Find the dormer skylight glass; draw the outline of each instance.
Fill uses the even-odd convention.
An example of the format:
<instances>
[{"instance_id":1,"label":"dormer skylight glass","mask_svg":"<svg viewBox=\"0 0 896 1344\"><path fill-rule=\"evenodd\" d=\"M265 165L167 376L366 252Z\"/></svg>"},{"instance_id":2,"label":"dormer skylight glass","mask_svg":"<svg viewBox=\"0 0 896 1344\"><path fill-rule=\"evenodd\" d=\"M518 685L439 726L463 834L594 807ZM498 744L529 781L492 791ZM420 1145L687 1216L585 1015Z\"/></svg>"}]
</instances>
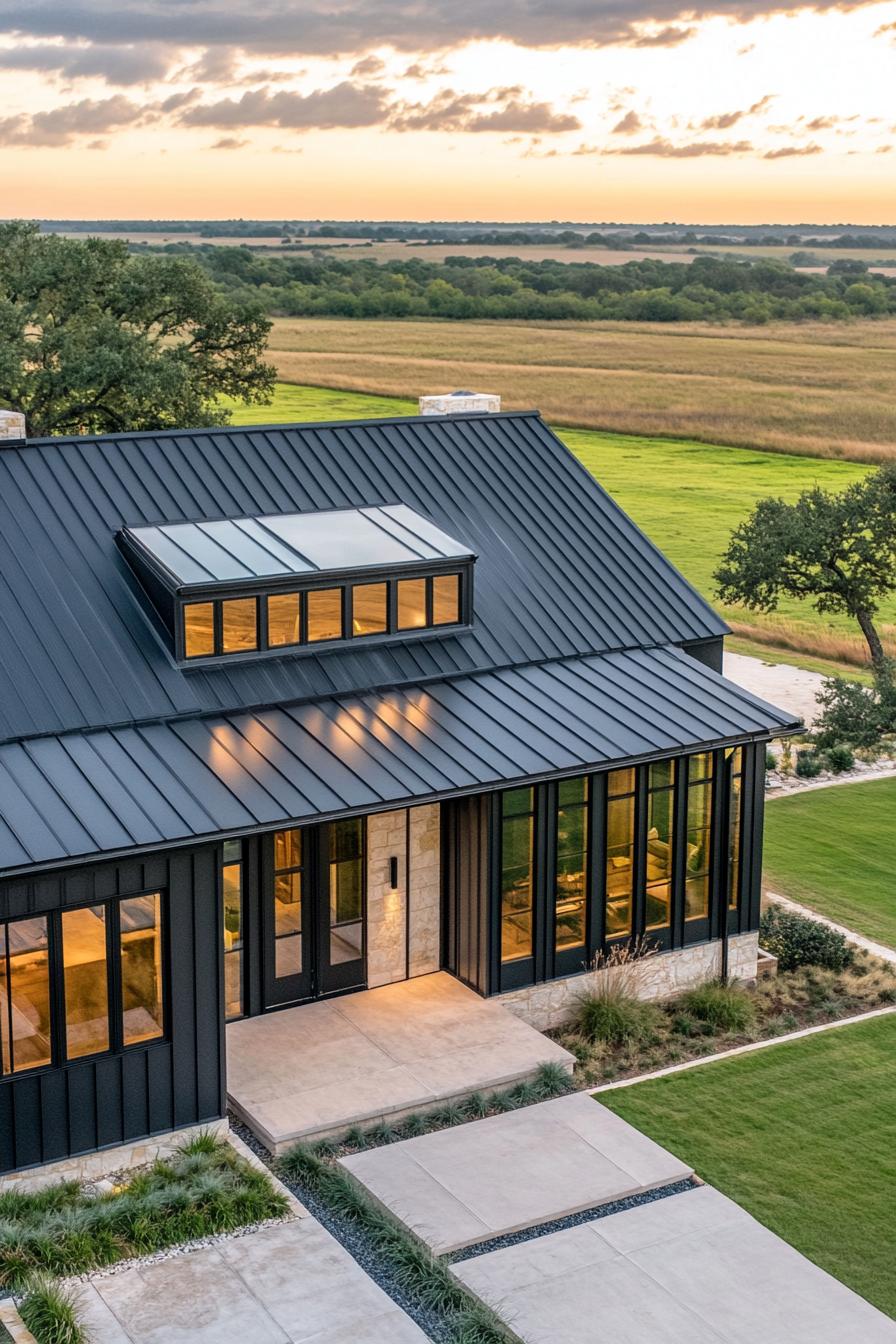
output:
<instances>
[{"instance_id":1,"label":"dormer skylight glass","mask_svg":"<svg viewBox=\"0 0 896 1344\"><path fill-rule=\"evenodd\" d=\"M123 529L119 543L173 635L176 657L186 662L227 657L296 652L306 647L358 639L394 639L470 623L474 553L406 505L395 504L354 509L177 523Z\"/></svg>"}]
</instances>

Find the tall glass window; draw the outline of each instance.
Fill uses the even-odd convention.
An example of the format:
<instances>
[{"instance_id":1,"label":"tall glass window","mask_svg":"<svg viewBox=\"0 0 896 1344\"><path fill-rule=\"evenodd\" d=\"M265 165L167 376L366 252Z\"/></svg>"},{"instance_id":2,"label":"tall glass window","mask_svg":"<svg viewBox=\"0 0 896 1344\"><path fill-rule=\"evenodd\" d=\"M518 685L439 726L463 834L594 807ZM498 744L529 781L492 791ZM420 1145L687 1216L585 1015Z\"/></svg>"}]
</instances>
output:
<instances>
[{"instance_id":1,"label":"tall glass window","mask_svg":"<svg viewBox=\"0 0 896 1344\"><path fill-rule=\"evenodd\" d=\"M267 639L269 647L279 647L295 645L300 642L300 593L295 592L272 594L267 597Z\"/></svg>"},{"instance_id":2,"label":"tall glass window","mask_svg":"<svg viewBox=\"0 0 896 1344\"><path fill-rule=\"evenodd\" d=\"M313 642L343 638L343 590L339 588L309 590L306 596L307 636L309 642Z\"/></svg>"},{"instance_id":3,"label":"tall glass window","mask_svg":"<svg viewBox=\"0 0 896 1344\"><path fill-rule=\"evenodd\" d=\"M388 626L388 585L384 583L355 585L351 590L352 608L352 633L356 636L368 635L387 632Z\"/></svg>"},{"instance_id":4,"label":"tall glass window","mask_svg":"<svg viewBox=\"0 0 896 1344\"><path fill-rule=\"evenodd\" d=\"M107 931L107 910L103 905L62 912L61 916L67 1058L72 1059L105 1051L110 1048Z\"/></svg>"},{"instance_id":5,"label":"tall glass window","mask_svg":"<svg viewBox=\"0 0 896 1344\"><path fill-rule=\"evenodd\" d=\"M504 963L532 956L533 950L533 905L534 791L531 787L507 791L502 794L501 876L501 958Z\"/></svg>"},{"instance_id":6,"label":"tall glass window","mask_svg":"<svg viewBox=\"0 0 896 1344\"><path fill-rule=\"evenodd\" d=\"M432 580L432 595L433 625L458 624L461 618L460 605L460 574L434 576Z\"/></svg>"},{"instance_id":7,"label":"tall glass window","mask_svg":"<svg viewBox=\"0 0 896 1344\"><path fill-rule=\"evenodd\" d=\"M243 948L244 940L243 917L243 870L241 841L226 841L223 846L222 876L225 1002L225 1015L229 1019L241 1016L243 1012Z\"/></svg>"},{"instance_id":8,"label":"tall glass window","mask_svg":"<svg viewBox=\"0 0 896 1344\"><path fill-rule=\"evenodd\" d=\"M687 845L685 899L685 921L709 918L711 849L711 829L713 800L713 754L708 752L689 757L687 763L688 776L687 791Z\"/></svg>"},{"instance_id":9,"label":"tall glass window","mask_svg":"<svg viewBox=\"0 0 896 1344\"><path fill-rule=\"evenodd\" d=\"M609 772L607 779L606 878L606 937L613 938L631 934L632 926L635 838L635 804L636 772L632 767Z\"/></svg>"},{"instance_id":10,"label":"tall glass window","mask_svg":"<svg viewBox=\"0 0 896 1344\"><path fill-rule=\"evenodd\" d=\"M222 653L228 653L255 651L258 646L257 613L257 599L253 597L226 600L221 603L222 617Z\"/></svg>"},{"instance_id":11,"label":"tall glass window","mask_svg":"<svg viewBox=\"0 0 896 1344\"><path fill-rule=\"evenodd\" d=\"M280 978L301 973L303 966L302 931L303 853L303 838L301 829L290 829L276 832L274 836L274 897L275 975Z\"/></svg>"},{"instance_id":12,"label":"tall glass window","mask_svg":"<svg viewBox=\"0 0 896 1344\"><path fill-rule=\"evenodd\" d=\"M645 875L646 897L646 930L652 930L669 927L671 920L674 833L673 829L675 765L671 760L651 764L648 769L647 818Z\"/></svg>"},{"instance_id":13,"label":"tall glass window","mask_svg":"<svg viewBox=\"0 0 896 1344\"><path fill-rule=\"evenodd\" d=\"M734 748L730 760L729 834L728 897L728 909L734 911L738 910L740 893L742 818L743 798L742 794L743 778L743 747Z\"/></svg>"},{"instance_id":14,"label":"tall glass window","mask_svg":"<svg viewBox=\"0 0 896 1344\"><path fill-rule=\"evenodd\" d=\"M213 655L215 651L215 631L214 626L215 604L211 602L191 602L184 605L184 629L185 657L190 658Z\"/></svg>"},{"instance_id":15,"label":"tall glass window","mask_svg":"<svg viewBox=\"0 0 896 1344\"><path fill-rule=\"evenodd\" d=\"M426 578L397 580L397 629L406 630L426 627L427 621L426 591Z\"/></svg>"},{"instance_id":16,"label":"tall glass window","mask_svg":"<svg viewBox=\"0 0 896 1344\"><path fill-rule=\"evenodd\" d=\"M589 782L586 776L563 781L558 784L556 843L555 946L557 952L585 947L586 937L588 850L588 808Z\"/></svg>"},{"instance_id":17,"label":"tall glass window","mask_svg":"<svg viewBox=\"0 0 896 1344\"><path fill-rule=\"evenodd\" d=\"M48 929L46 917L33 917L0 924L0 1067L3 1074L15 1073L50 1064L52 1053Z\"/></svg>"},{"instance_id":18,"label":"tall glass window","mask_svg":"<svg viewBox=\"0 0 896 1344\"><path fill-rule=\"evenodd\" d=\"M161 897L157 892L120 901L120 954L123 1024L123 1042L125 1046L159 1038L163 1035L163 966Z\"/></svg>"},{"instance_id":19,"label":"tall glass window","mask_svg":"<svg viewBox=\"0 0 896 1344\"><path fill-rule=\"evenodd\" d=\"M351 818L330 824L329 831L330 966L359 959L363 953L363 854L364 818Z\"/></svg>"}]
</instances>

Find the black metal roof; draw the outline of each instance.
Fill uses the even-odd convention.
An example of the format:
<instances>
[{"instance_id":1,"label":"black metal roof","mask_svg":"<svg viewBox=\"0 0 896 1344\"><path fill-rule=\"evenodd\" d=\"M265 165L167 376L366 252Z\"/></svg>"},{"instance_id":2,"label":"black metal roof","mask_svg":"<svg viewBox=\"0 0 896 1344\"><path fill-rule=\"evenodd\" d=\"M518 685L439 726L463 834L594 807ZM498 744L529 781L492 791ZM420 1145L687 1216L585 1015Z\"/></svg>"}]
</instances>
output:
<instances>
[{"instance_id":1,"label":"black metal roof","mask_svg":"<svg viewBox=\"0 0 896 1344\"><path fill-rule=\"evenodd\" d=\"M534 413L512 413L39 440L0 450L0 741L296 702L595 653L713 638L727 627ZM414 510L478 556L473 628L433 638L183 670L178 665L115 538L124 527L336 509L356 509L399 503Z\"/></svg>"},{"instance_id":2,"label":"black metal roof","mask_svg":"<svg viewBox=\"0 0 896 1344\"><path fill-rule=\"evenodd\" d=\"M528 779L574 774L622 761L652 758L795 730L797 723L679 650L653 648L491 671L418 686L231 715L217 715L51 737L0 746L0 873L228 834L241 834L282 824L451 796Z\"/></svg>"}]
</instances>

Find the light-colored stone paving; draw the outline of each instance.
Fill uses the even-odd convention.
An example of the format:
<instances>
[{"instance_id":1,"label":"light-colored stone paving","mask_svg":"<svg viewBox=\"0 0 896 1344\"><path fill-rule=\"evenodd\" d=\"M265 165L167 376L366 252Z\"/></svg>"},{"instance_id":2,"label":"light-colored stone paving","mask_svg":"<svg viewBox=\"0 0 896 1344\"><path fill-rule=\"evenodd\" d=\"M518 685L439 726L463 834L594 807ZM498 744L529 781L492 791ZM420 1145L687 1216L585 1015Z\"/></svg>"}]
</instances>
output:
<instances>
[{"instance_id":1,"label":"light-colored stone paving","mask_svg":"<svg viewBox=\"0 0 896 1344\"><path fill-rule=\"evenodd\" d=\"M315 1219L308 1216L166 1259L96 1278L80 1288L83 1320L92 1344L324 1344L423 1344L428 1337L404 1314Z\"/></svg>"},{"instance_id":2,"label":"light-colored stone paving","mask_svg":"<svg viewBox=\"0 0 896 1344\"><path fill-rule=\"evenodd\" d=\"M573 1057L493 1000L484 1000L446 973L440 973L233 1023L227 1027L228 1088L231 1107L269 1149L278 1154L298 1140L340 1131L350 1126L429 1107L480 1090L497 1090L534 1075L541 1063L555 1062L572 1072Z\"/></svg>"},{"instance_id":3,"label":"light-colored stone paving","mask_svg":"<svg viewBox=\"0 0 896 1344\"><path fill-rule=\"evenodd\" d=\"M690 1176L690 1168L586 1094L580 1093L348 1157L341 1163L377 1199L438 1254L450 1251L499 1235L535 1225Z\"/></svg>"},{"instance_id":4,"label":"light-colored stone paving","mask_svg":"<svg viewBox=\"0 0 896 1344\"><path fill-rule=\"evenodd\" d=\"M773 656L770 651L769 661L725 651L723 662L723 674L730 680L763 699L790 712L810 726L819 712L816 696L822 685L823 678L820 674L802 669L785 662L771 660Z\"/></svg>"},{"instance_id":5,"label":"light-colored stone paving","mask_svg":"<svg viewBox=\"0 0 896 1344\"><path fill-rule=\"evenodd\" d=\"M715 1189L702 1187L456 1264L453 1271L461 1281L496 1310L525 1344L733 1344L896 1344L896 1323L805 1258Z\"/></svg>"}]
</instances>

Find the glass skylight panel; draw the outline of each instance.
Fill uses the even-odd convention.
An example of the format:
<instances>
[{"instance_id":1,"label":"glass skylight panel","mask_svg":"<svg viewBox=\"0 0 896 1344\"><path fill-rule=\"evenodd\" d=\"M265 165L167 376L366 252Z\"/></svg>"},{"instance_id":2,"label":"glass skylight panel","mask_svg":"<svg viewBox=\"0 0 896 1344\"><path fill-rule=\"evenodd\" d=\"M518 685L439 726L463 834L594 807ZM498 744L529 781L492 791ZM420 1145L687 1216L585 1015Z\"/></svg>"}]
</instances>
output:
<instances>
[{"instance_id":1,"label":"glass skylight panel","mask_svg":"<svg viewBox=\"0 0 896 1344\"><path fill-rule=\"evenodd\" d=\"M421 558L410 547L397 540L359 510L326 513L290 515L266 518L263 525L299 552L319 571L348 570L377 566L413 563Z\"/></svg>"}]
</instances>

